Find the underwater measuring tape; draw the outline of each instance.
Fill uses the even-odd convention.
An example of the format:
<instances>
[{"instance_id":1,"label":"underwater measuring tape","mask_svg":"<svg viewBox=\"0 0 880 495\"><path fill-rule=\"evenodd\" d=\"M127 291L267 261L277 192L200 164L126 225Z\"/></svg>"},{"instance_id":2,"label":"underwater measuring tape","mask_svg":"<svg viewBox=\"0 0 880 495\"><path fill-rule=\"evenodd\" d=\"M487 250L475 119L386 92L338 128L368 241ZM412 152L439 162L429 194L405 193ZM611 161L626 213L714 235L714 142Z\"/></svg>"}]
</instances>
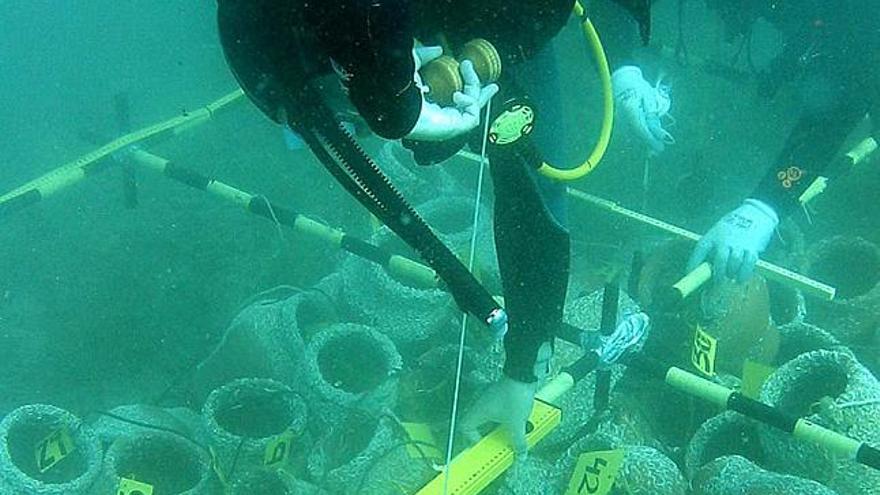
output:
<instances>
[{"instance_id":1,"label":"underwater measuring tape","mask_svg":"<svg viewBox=\"0 0 880 495\"><path fill-rule=\"evenodd\" d=\"M700 239L699 235L691 231L624 207L615 202L572 188L567 188L567 195L581 202L656 228L683 238L695 241ZM756 266L759 273L768 279L801 290L804 294L830 301L836 297L836 288L764 260L759 260ZM673 288L675 293L669 295L675 300L685 299L711 279L712 275L710 263L704 263L681 279ZM465 151L460 151L458 156L475 161L479 161L478 155ZM670 300L671 305L676 301Z\"/></svg>"}]
</instances>

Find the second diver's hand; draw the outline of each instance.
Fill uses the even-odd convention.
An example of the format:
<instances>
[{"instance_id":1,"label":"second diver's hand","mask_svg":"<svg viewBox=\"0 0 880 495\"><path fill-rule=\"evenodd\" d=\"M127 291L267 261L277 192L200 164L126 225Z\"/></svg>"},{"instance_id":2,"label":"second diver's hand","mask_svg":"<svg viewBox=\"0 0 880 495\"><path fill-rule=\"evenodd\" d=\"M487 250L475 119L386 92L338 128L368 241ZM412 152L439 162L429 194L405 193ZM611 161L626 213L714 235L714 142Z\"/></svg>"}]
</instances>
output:
<instances>
[{"instance_id":1,"label":"second diver's hand","mask_svg":"<svg viewBox=\"0 0 880 495\"><path fill-rule=\"evenodd\" d=\"M699 241L688 263L688 272L693 270L704 261L711 261L716 279L727 277L741 283L748 281L753 274L760 255L766 249L779 222L778 216L772 207L761 201L754 199L746 199L743 204L720 219Z\"/></svg>"}]
</instances>

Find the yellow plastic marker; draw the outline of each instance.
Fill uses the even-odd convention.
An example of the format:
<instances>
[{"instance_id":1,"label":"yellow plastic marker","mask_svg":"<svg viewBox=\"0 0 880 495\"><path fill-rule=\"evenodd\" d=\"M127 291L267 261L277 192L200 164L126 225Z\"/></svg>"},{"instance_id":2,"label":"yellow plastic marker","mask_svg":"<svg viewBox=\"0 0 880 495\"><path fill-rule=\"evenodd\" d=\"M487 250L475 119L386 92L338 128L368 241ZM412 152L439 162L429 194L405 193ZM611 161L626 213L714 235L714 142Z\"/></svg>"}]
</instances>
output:
<instances>
[{"instance_id":1,"label":"yellow plastic marker","mask_svg":"<svg viewBox=\"0 0 880 495\"><path fill-rule=\"evenodd\" d=\"M429 426L422 423L416 423L404 422L402 425L411 440L419 443L407 445L407 450L411 458L426 458L431 461L438 462L442 462L444 458L442 451L438 448L438 444Z\"/></svg>"},{"instance_id":2,"label":"yellow plastic marker","mask_svg":"<svg viewBox=\"0 0 880 495\"><path fill-rule=\"evenodd\" d=\"M666 372L665 383L675 389L685 393L702 399L721 408L727 408L729 399L735 392L723 386L676 367L672 367Z\"/></svg>"},{"instance_id":3,"label":"yellow plastic marker","mask_svg":"<svg viewBox=\"0 0 880 495\"><path fill-rule=\"evenodd\" d=\"M501 428L497 428L474 446L462 452L453 460L449 476L448 495L477 495L514 463L515 452L511 449L508 433ZM526 435L527 445L531 448L561 422L561 410L537 399L529 420L532 429ZM416 494L421 495L443 495L445 473L441 473Z\"/></svg>"},{"instance_id":4,"label":"yellow plastic marker","mask_svg":"<svg viewBox=\"0 0 880 495\"><path fill-rule=\"evenodd\" d=\"M829 179L826 177L818 176L811 184L801 195L799 198L799 202L801 205L805 205L823 193L824 193L827 188Z\"/></svg>"},{"instance_id":5,"label":"yellow plastic marker","mask_svg":"<svg viewBox=\"0 0 880 495\"><path fill-rule=\"evenodd\" d=\"M716 372L717 340L712 336L706 332L698 325L695 332L691 356L691 361L695 368L708 377L714 376Z\"/></svg>"},{"instance_id":6,"label":"yellow plastic marker","mask_svg":"<svg viewBox=\"0 0 880 495\"><path fill-rule=\"evenodd\" d=\"M878 143L874 138L870 137L863 140L847 153L846 156L852 161L853 165L857 165L869 158L878 148Z\"/></svg>"},{"instance_id":7,"label":"yellow plastic marker","mask_svg":"<svg viewBox=\"0 0 880 495\"><path fill-rule=\"evenodd\" d=\"M154 489L152 485L127 478L121 478L118 488L117 495L153 495Z\"/></svg>"},{"instance_id":8,"label":"yellow plastic marker","mask_svg":"<svg viewBox=\"0 0 880 495\"><path fill-rule=\"evenodd\" d=\"M672 288L676 291L681 299L685 299L694 292L711 279L712 275L712 269L710 263L703 263L694 270L675 283Z\"/></svg>"},{"instance_id":9,"label":"yellow plastic marker","mask_svg":"<svg viewBox=\"0 0 880 495\"><path fill-rule=\"evenodd\" d=\"M606 495L611 492L624 459L624 450L619 450L592 452L581 454L565 495Z\"/></svg>"},{"instance_id":10,"label":"yellow plastic marker","mask_svg":"<svg viewBox=\"0 0 880 495\"><path fill-rule=\"evenodd\" d=\"M279 467L285 463L289 458L294 446L295 435L293 431L287 430L268 443L265 449L264 456L264 465L268 467Z\"/></svg>"},{"instance_id":11,"label":"yellow plastic marker","mask_svg":"<svg viewBox=\"0 0 880 495\"><path fill-rule=\"evenodd\" d=\"M56 465L75 450L75 445L66 426L51 433L37 444L35 451L35 455L37 466L40 472L44 473Z\"/></svg>"},{"instance_id":12,"label":"yellow plastic marker","mask_svg":"<svg viewBox=\"0 0 880 495\"><path fill-rule=\"evenodd\" d=\"M772 366L748 359L743 362L742 381L740 392L744 395L750 398L756 399L759 397L761 388L768 378L775 372L776 368Z\"/></svg>"}]
</instances>

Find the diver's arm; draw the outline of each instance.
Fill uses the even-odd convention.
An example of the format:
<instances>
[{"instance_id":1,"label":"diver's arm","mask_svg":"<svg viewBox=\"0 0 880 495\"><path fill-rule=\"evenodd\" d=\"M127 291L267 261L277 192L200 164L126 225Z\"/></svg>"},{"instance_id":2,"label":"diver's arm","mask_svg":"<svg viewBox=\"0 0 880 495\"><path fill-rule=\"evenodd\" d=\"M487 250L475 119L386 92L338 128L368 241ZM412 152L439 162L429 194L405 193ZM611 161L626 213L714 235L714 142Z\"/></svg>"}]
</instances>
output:
<instances>
[{"instance_id":1,"label":"diver's arm","mask_svg":"<svg viewBox=\"0 0 880 495\"><path fill-rule=\"evenodd\" d=\"M421 93L414 80L415 64L412 53L414 43L407 2L400 0L385 0L381 2L346 1L342 2L318 2L311 15L312 22L316 24L318 36L344 82L352 102L373 131L384 138L393 139L402 138L415 127L422 105Z\"/></svg>"},{"instance_id":2,"label":"diver's arm","mask_svg":"<svg viewBox=\"0 0 880 495\"><path fill-rule=\"evenodd\" d=\"M828 111L804 114L790 134L782 152L751 196L770 206L781 217L787 215L799 205L799 198L804 192L831 162L852 130L865 116L867 109L863 98L848 98Z\"/></svg>"},{"instance_id":3,"label":"diver's arm","mask_svg":"<svg viewBox=\"0 0 880 495\"><path fill-rule=\"evenodd\" d=\"M537 330L541 327L528 328L523 325L519 326L512 326L513 331L509 331L505 338L506 359L503 370L505 376L523 383L532 383L537 381L541 375L536 367L541 368L542 361L539 357L539 350L547 344L552 350L553 336ZM521 328L525 331L517 331Z\"/></svg>"},{"instance_id":4,"label":"diver's arm","mask_svg":"<svg viewBox=\"0 0 880 495\"><path fill-rule=\"evenodd\" d=\"M743 204L720 219L698 242L688 263L688 271L692 270L705 261L710 261L716 278L726 277L742 282L747 281L752 275L759 257L768 246L782 217L791 213L799 204L799 198L828 165L850 132L864 117L867 108L863 98L848 98L829 111L808 113L801 118L789 136L783 151L776 162L750 197Z\"/></svg>"}]
</instances>

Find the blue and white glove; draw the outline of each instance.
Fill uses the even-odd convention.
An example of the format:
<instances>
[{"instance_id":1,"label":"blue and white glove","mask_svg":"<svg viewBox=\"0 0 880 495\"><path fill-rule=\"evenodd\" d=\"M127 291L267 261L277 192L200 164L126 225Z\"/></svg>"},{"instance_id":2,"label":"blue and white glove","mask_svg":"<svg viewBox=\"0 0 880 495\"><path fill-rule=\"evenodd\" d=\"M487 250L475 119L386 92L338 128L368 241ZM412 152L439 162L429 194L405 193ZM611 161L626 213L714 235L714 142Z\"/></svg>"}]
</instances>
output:
<instances>
[{"instance_id":1,"label":"blue and white glove","mask_svg":"<svg viewBox=\"0 0 880 495\"><path fill-rule=\"evenodd\" d=\"M429 62L441 56L443 52L441 47L418 47L413 50L416 71L414 77L422 92L422 105L420 114L414 127L406 137L418 141L445 141L469 132L479 125L481 111L492 97L498 92L499 88L496 84L489 84L483 87L470 61L465 61L460 64L460 71L464 85L462 90L453 95L454 106L444 107L426 100L424 95L429 92L429 88L423 83L418 71Z\"/></svg>"},{"instance_id":2,"label":"blue and white glove","mask_svg":"<svg viewBox=\"0 0 880 495\"><path fill-rule=\"evenodd\" d=\"M652 153L657 154L661 153L667 145L674 144L675 140L663 127L663 118L668 116L671 105L671 98L668 87L659 82L655 85L651 85L644 77L640 68L635 66L624 66L616 69L612 76L612 84L618 113L624 120L650 148Z\"/></svg>"},{"instance_id":3,"label":"blue and white glove","mask_svg":"<svg viewBox=\"0 0 880 495\"><path fill-rule=\"evenodd\" d=\"M756 199L747 199L741 206L721 218L699 241L688 263L688 271L691 271L712 256L713 275L717 278L726 277L744 283L751 278L760 255L767 247L779 222L778 214L768 205Z\"/></svg>"}]
</instances>

